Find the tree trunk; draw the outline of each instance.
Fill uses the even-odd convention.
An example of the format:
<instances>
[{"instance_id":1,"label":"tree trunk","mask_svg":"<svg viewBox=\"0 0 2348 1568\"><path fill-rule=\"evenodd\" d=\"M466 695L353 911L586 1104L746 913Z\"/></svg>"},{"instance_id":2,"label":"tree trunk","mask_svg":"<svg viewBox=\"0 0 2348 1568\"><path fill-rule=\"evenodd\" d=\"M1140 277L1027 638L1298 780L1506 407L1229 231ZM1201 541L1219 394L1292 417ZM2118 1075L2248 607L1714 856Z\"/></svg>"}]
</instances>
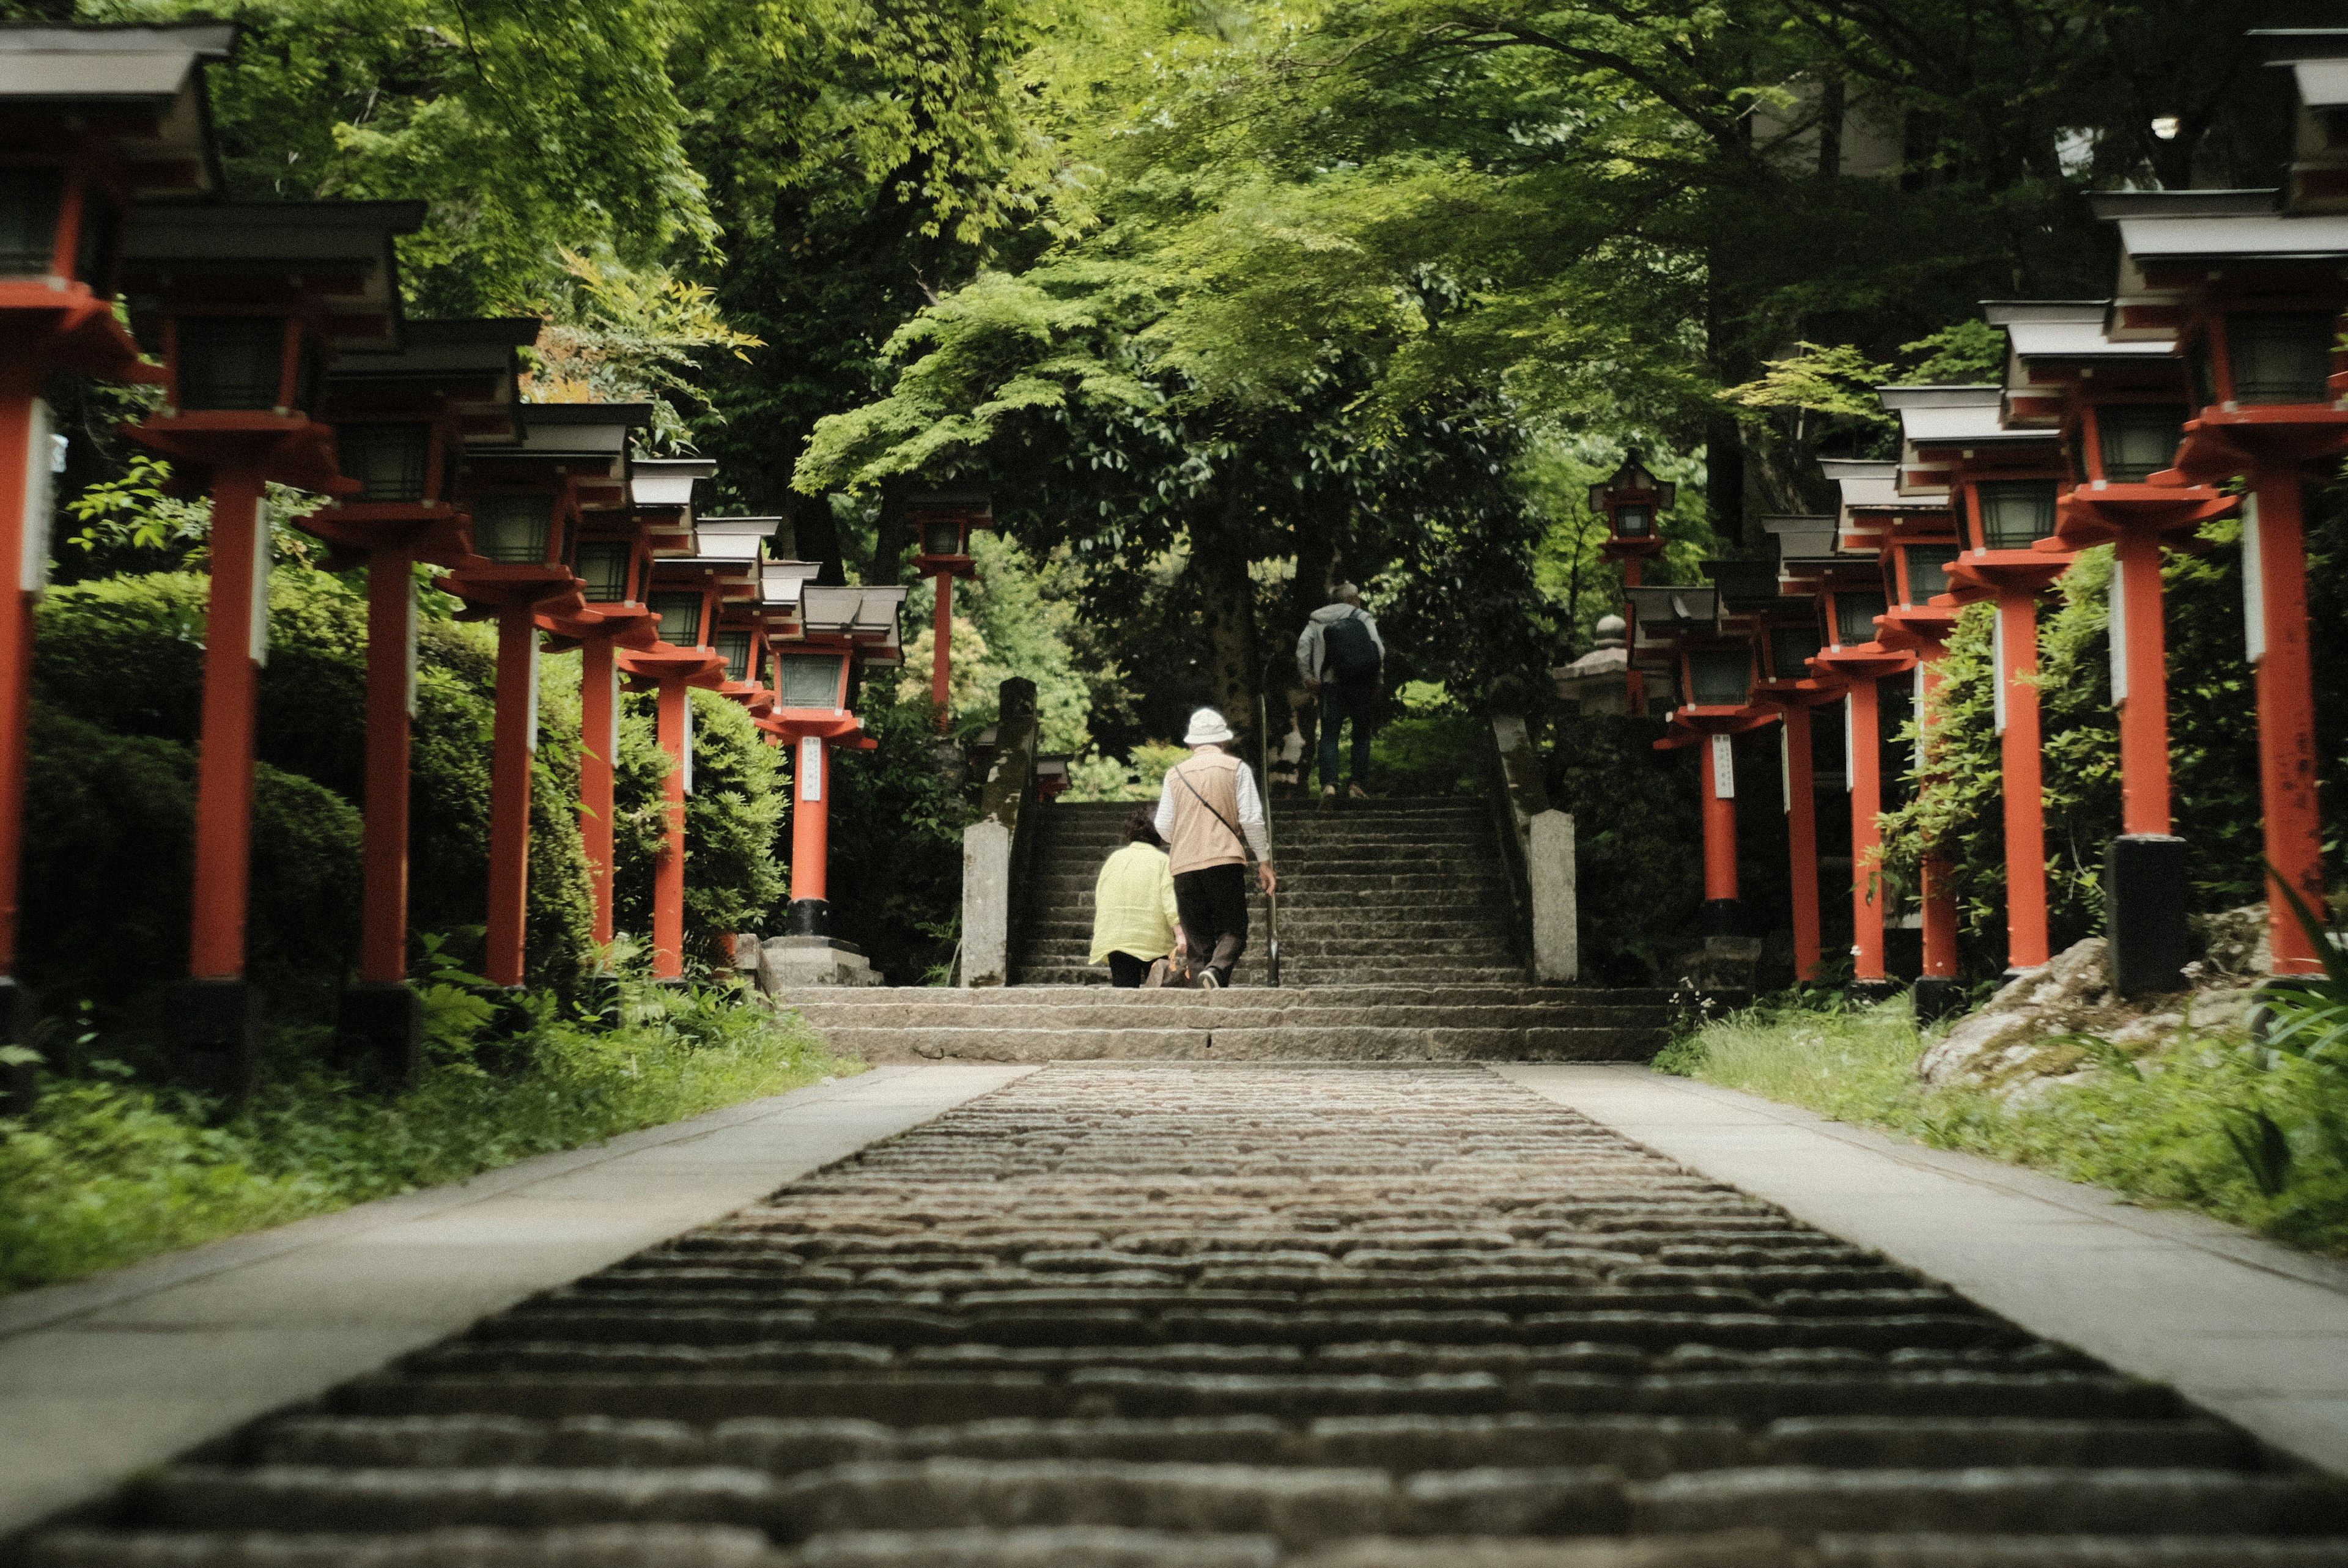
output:
<instances>
[{"instance_id":1,"label":"tree trunk","mask_svg":"<svg viewBox=\"0 0 2348 1568\"><path fill-rule=\"evenodd\" d=\"M1189 515L1190 566L1201 592L1203 625L1209 641L1211 687L1215 702L1233 729L1251 735L1257 725L1256 699L1260 673L1253 619L1253 584L1249 575L1251 530L1240 487L1232 478L1200 497Z\"/></svg>"}]
</instances>

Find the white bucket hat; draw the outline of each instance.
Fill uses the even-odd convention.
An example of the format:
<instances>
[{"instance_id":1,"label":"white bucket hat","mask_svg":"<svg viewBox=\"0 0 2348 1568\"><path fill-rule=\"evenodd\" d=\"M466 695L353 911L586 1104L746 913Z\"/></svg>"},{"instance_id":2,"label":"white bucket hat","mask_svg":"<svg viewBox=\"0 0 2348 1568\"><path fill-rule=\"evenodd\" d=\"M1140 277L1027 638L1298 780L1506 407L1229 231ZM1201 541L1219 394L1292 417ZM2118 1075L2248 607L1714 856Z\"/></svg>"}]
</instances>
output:
<instances>
[{"instance_id":1,"label":"white bucket hat","mask_svg":"<svg viewBox=\"0 0 2348 1568\"><path fill-rule=\"evenodd\" d=\"M1188 746L1227 743L1234 740L1234 735L1220 713L1212 708L1202 708L1192 712L1183 743Z\"/></svg>"}]
</instances>

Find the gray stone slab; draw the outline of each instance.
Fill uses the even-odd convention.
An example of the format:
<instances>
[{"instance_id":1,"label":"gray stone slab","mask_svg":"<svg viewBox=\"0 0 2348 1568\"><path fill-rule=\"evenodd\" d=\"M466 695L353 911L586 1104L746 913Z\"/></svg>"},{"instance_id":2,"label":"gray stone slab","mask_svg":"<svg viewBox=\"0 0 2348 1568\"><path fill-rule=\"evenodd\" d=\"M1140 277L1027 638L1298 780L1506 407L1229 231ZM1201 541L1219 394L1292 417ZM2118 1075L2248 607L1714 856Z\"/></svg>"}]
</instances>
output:
<instances>
[{"instance_id":1,"label":"gray stone slab","mask_svg":"<svg viewBox=\"0 0 2348 1568\"><path fill-rule=\"evenodd\" d=\"M1624 1065L1498 1066L1491 1070L1673 1159L1957 1289L2035 1334L2067 1344L2125 1371L2173 1384L2186 1398L2240 1424L2276 1448L2337 1472L2348 1472L2348 1266L2290 1250L2199 1215L2136 1208L2112 1194L1971 1155L1926 1148L1740 1093Z\"/></svg>"},{"instance_id":2,"label":"gray stone slab","mask_svg":"<svg viewBox=\"0 0 2348 1568\"><path fill-rule=\"evenodd\" d=\"M0 1536L108 1491L129 1475L274 1408L306 1399L526 1297L754 1202L786 1183L1024 1075L1026 1067L891 1067L628 1135L594 1148L541 1157L454 1185L393 1198L0 1300Z\"/></svg>"}]
</instances>

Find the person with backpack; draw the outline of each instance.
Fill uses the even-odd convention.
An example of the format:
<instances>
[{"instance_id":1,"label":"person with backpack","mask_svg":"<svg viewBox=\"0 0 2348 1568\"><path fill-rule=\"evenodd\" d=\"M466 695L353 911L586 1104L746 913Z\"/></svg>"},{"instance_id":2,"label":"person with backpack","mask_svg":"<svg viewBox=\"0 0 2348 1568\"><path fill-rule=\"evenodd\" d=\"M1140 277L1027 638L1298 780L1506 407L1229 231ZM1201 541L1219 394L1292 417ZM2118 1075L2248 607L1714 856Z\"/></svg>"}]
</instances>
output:
<instances>
[{"instance_id":1,"label":"person with backpack","mask_svg":"<svg viewBox=\"0 0 2348 1568\"><path fill-rule=\"evenodd\" d=\"M1337 802L1340 757L1339 726L1350 720L1353 727L1349 794L1354 799L1366 798L1364 784L1370 772L1375 709L1380 694L1385 648L1374 619L1362 608L1359 588L1347 581L1335 587L1331 603L1313 614L1297 643L1297 664L1309 690L1320 695L1319 765L1323 806Z\"/></svg>"},{"instance_id":2,"label":"person with backpack","mask_svg":"<svg viewBox=\"0 0 2348 1568\"><path fill-rule=\"evenodd\" d=\"M1227 986L1247 942L1249 918L1245 870L1249 850L1257 859L1260 883L1268 897L1277 891L1262 799L1253 775L1237 756L1223 749L1236 738L1218 711L1204 707L1192 714L1184 740L1193 754L1168 772L1152 825L1169 847L1169 863L1180 925L1193 963L1204 965L1199 981L1206 989Z\"/></svg>"},{"instance_id":3,"label":"person with backpack","mask_svg":"<svg viewBox=\"0 0 2348 1568\"><path fill-rule=\"evenodd\" d=\"M1123 989L1141 988L1155 964L1184 951L1167 847L1147 807L1136 807L1122 825L1126 844L1107 857L1098 875L1095 893L1095 923L1089 963L1109 965L1113 986Z\"/></svg>"}]
</instances>

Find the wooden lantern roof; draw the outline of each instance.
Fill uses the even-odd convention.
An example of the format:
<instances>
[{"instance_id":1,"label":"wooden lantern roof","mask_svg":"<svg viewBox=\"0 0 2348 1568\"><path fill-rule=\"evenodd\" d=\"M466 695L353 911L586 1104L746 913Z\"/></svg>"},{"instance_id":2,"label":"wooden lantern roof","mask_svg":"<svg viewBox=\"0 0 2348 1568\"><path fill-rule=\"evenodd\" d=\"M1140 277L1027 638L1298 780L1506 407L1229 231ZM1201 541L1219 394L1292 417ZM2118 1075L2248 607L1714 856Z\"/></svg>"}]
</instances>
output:
<instances>
[{"instance_id":1,"label":"wooden lantern roof","mask_svg":"<svg viewBox=\"0 0 2348 1568\"><path fill-rule=\"evenodd\" d=\"M696 485L716 477L716 461L697 458L637 458L631 467L630 494L637 521L643 526L655 558L687 557L695 554L694 500Z\"/></svg>"},{"instance_id":2,"label":"wooden lantern roof","mask_svg":"<svg viewBox=\"0 0 2348 1568\"><path fill-rule=\"evenodd\" d=\"M292 202L144 203L136 209L123 242L124 288L136 325L166 311L299 298L322 313L322 335L337 354L394 353L402 347L404 328L393 240L421 227L427 208L417 201L303 201Z\"/></svg>"},{"instance_id":3,"label":"wooden lantern roof","mask_svg":"<svg viewBox=\"0 0 2348 1568\"><path fill-rule=\"evenodd\" d=\"M519 350L534 342L541 324L536 319L418 320L404 323L396 352L354 356L337 363L328 374L328 386L340 417L361 417L371 411L402 409L427 402L448 409L468 450L519 446L522 439Z\"/></svg>"},{"instance_id":4,"label":"wooden lantern roof","mask_svg":"<svg viewBox=\"0 0 2348 1568\"><path fill-rule=\"evenodd\" d=\"M852 645L862 663L892 668L902 664L901 611L908 589L902 585L860 585L829 586L807 582L799 589L802 640L843 642Z\"/></svg>"},{"instance_id":5,"label":"wooden lantern roof","mask_svg":"<svg viewBox=\"0 0 2348 1568\"><path fill-rule=\"evenodd\" d=\"M482 456L475 466L479 478L505 480L551 470L567 477L575 487L582 512L616 512L631 505L631 450L634 434L651 426L650 404L522 404L521 405L522 439L516 446Z\"/></svg>"},{"instance_id":6,"label":"wooden lantern roof","mask_svg":"<svg viewBox=\"0 0 2348 1568\"><path fill-rule=\"evenodd\" d=\"M160 26L0 23L0 141L15 150L55 145L68 116L79 121L78 137L94 137L111 158L125 195L137 200L219 196L223 183L211 133L203 67L232 54L240 32L235 23L201 21Z\"/></svg>"}]
</instances>

